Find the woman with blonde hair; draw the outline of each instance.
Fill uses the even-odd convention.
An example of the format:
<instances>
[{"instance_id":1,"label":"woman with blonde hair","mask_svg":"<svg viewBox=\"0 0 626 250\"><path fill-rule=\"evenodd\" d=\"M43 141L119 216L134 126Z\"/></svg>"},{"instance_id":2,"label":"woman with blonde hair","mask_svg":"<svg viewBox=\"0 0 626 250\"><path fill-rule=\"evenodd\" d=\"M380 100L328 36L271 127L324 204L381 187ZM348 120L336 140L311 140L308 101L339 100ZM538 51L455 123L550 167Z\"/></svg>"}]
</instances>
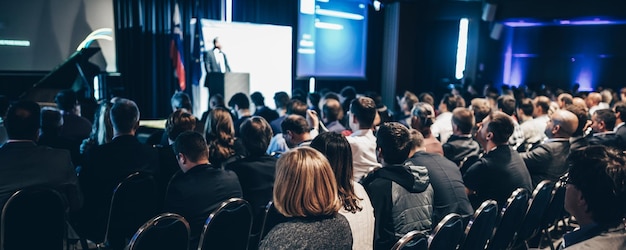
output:
<instances>
[{"instance_id":1,"label":"woman with blonde hair","mask_svg":"<svg viewBox=\"0 0 626 250\"><path fill-rule=\"evenodd\" d=\"M338 133L328 132L319 135L312 141L310 146L326 156L334 172L336 182L338 186L338 195L342 203L342 207L339 213L345 216L349 223L351 228L353 239L353 249L373 249L373 242L375 222L373 209L368 195L363 186L353 180L353 164L351 147L344 135Z\"/></svg>"},{"instance_id":2,"label":"woman with blonde hair","mask_svg":"<svg viewBox=\"0 0 626 250\"><path fill-rule=\"evenodd\" d=\"M279 213L291 219L274 227L261 242L260 249L352 249L352 235L349 223L346 218L338 213L342 206L338 193L335 177L328 161L320 152L308 147L299 147L283 154L277 163L273 197L274 204Z\"/></svg>"},{"instance_id":3,"label":"woman with blonde hair","mask_svg":"<svg viewBox=\"0 0 626 250\"><path fill-rule=\"evenodd\" d=\"M243 147L240 142L236 141L234 124L230 112L224 108L217 108L210 111L207 118L205 126L205 136L209 149L209 162L215 166L222 167L226 165L233 156L243 153L239 149Z\"/></svg>"}]
</instances>

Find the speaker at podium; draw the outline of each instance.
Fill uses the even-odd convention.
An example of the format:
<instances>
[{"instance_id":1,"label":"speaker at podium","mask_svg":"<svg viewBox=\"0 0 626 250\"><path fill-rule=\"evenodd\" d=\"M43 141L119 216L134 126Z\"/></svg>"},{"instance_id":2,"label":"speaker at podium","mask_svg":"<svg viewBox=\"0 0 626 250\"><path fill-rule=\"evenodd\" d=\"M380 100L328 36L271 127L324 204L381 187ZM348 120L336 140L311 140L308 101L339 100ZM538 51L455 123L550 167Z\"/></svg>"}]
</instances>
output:
<instances>
[{"instance_id":1,"label":"speaker at podium","mask_svg":"<svg viewBox=\"0 0 626 250\"><path fill-rule=\"evenodd\" d=\"M213 72L207 74L205 81L205 85L203 85L209 89L209 97L217 94L221 94L226 102L235 94L241 92L249 96L250 94L250 77L249 73L233 72L220 73L218 72Z\"/></svg>"}]
</instances>

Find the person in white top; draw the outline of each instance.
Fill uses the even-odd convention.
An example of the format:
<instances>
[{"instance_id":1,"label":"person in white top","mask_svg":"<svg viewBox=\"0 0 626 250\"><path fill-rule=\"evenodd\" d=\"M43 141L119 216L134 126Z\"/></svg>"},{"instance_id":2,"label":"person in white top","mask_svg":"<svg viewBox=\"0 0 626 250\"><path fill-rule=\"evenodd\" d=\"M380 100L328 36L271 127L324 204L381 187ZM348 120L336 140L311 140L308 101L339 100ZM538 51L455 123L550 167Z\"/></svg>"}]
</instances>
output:
<instances>
[{"instance_id":1,"label":"person in white top","mask_svg":"<svg viewBox=\"0 0 626 250\"><path fill-rule=\"evenodd\" d=\"M442 99L438 107L439 115L436 117L435 121L431 127L431 132L433 136L439 139L442 144L447 142L448 138L453 134L452 125L452 111L457 107L465 107L465 102L463 98L455 95L445 94Z\"/></svg>"},{"instance_id":2,"label":"person in white top","mask_svg":"<svg viewBox=\"0 0 626 250\"><path fill-rule=\"evenodd\" d=\"M351 149L346 137L338 133L330 132L319 134L309 145L319 151L326 156L333 170L337 182L339 197L342 203L342 209L338 212L347 219L352 232L353 244L353 249L373 249L373 245L375 221L373 208L368 195L363 186L353 180L353 169Z\"/></svg>"},{"instance_id":3,"label":"person in white top","mask_svg":"<svg viewBox=\"0 0 626 250\"><path fill-rule=\"evenodd\" d=\"M376 138L373 132L373 125L377 113L375 104L372 98L364 97L358 97L351 102L349 113L349 124L352 134L347 139L351 147L354 170L354 180L358 181L373 169L381 167L381 164L378 162L376 152Z\"/></svg>"}]
</instances>

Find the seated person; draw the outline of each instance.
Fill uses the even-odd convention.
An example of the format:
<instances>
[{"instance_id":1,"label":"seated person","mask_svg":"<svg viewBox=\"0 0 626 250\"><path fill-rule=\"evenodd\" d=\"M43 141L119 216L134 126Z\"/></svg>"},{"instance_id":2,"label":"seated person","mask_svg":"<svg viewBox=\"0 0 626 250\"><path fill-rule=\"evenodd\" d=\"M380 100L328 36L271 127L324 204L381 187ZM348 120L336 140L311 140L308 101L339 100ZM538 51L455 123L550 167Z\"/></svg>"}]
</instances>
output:
<instances>
[{"instance_id":1,"label":"seated person","mask_svg":"<svg viewBox=\"0 0 626 250\"><path fill-rule=\"evenodd\" d=\"M601 145L587 147L571 153L569 158L570 168L567 182L565 198L565 210L577 219L580 228L564 235L561 248L568 250L589 249L626 249L626 231L623 220L626 213L626 156L621 152Z\"/></svg>"},{"instance_id":2,"label":"seated person","mask_svg":"<svg viewBox=\"0 0 626 250\"><path fill-rule=\"evenodd\" d=\"M442 145L444 156L460 167L465 163L477 160L481 150L479 144L472 138L471 131L474 126L474 116L470 109L464 108L455 108L452 113L452 134L446 143Z\"/></svg>"},{"instance_id":3,"label":"seated person","mask_svg":"<svg viewBox=\"0 0 626 250\"><path fill-rule=\"evenodd\" d=\"M190 249L197 249L200 235L205 221L212 212L219 207L222 202L231 198L242 198L241 188L238 180L236 174L209 163L209 159L207 145L202 135L196 132L186 131L179 135L173 145L173 150L176 155L180 169L172 178L168 187L163 210L166 212L172 212L182 215L189 223L191 231L190 238Z\"/></svg>"},{"instance_id":4,"label":"seated person","mask_svg":"<svg viewBox=\"0 0 626 250\"><path fill-rule=\"evenodd\" d=\"M259 249L352 249L352 236L349 224L345 217L337 213L343 205L338 196L338 191L335 177L328 161L321 153L309 147L298 147L283 154L277 163L276 179L273 194L274 205L280 214L293 219L275 226L269 232L261 242Z\"/></svg>"}]
</instances>

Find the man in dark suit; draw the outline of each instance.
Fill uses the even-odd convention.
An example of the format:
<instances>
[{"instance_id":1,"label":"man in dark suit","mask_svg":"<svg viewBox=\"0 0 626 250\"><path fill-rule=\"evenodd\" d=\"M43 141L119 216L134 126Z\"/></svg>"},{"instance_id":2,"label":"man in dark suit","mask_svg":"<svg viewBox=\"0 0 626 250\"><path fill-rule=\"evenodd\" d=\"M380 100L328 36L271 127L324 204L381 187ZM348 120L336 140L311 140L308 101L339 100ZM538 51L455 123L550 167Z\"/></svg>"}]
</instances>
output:
<instances>
[{"instance_id":1,"label":"man in dark suit","mask_svg":"<svg viewBox=\"0 0 626 250\"><path fill-rule=\"evenodd\" d=\"M616 115L614 111L609 109L597 109L593 114L591 118L592 123L589 127L593 130L593 135L588 140L589 145L604 145L609 147L613 147L621 151L626 150L626 142L622 140L622 138L618 136L614 130L616 123Z\"/></svg>"},{"instance_id":2,"label":"man in dark suit","mask_svg":"<svg viewBox=\"0 0 626 250\"><path fill-rule=\"evenodd\" d=\"M547 124L545 133L548 137L548 140L526 152L520 153L531 175L534 187L544 180L556 181L564 174L568 171L567 158L570 151L570 144L569 139L576 130L578 123L577 116L566 110L557 110L551 116Z\"/></svg>"},{"instance_id":3,"label":"man in dark suit","mask_svg":"<svg viewBox=\"0 0 626 250\"><path fill-rule=\"evenodd\" d=\"M60 91L55 97L55 101L63 116L63 125L60 134L60 136L76 140L78 141L77 147L79 146L81 141L89 136L91 132L92 126L91 122L85 118L80 116L81 112L80 105L77 100L76 93L69 89Z\"/></svg>"},{"instance_id":4,"label":"man in dark suit","mask_svg":"<svg viewBox=\"0 0 626 250\"><path fill-rule=\"evenodd\" d=\"M137 171L144 172L154 175L158 180L158 158L156 149L140 143L135 136L139 123L140 114L137 106L133 101L126 99L120 99L113 104L110 112L110 116L114 134L112 141L89 150L85 156L85 162L79 174L80 187L84 193L85 199L84 208L78 216L78 228L86 238L99 241L103 239L112 194L114 189L124 178Z\"/></svg>"},{"instance_id":5,"label":"man in dark suit","mask_svg":"<svg viewBox=\"0 0 626 250\"><path fill-rule=\"evenodd\" d=\"M224 73L232 71L229 66L228 61L226 55L222 51L221 43L219 41L219 37L215 37L213 40L214 48L205 52L205 56L204 56L206 72L209 73Z\"/></svg>"},{"instance_id":6,"label":"man in dark suit","mask_svg":"<svg viewBox=\"0 0 626 250\"><path fill-rule=\"evenodd\" d=\"M462 167L472 163L479 158L479 155L481 150L479 144L472 138L471 131L475 124L474 115L470 109L460 107L453 110L452 115L452 125L453 133L442 147L445 157L455 163L457 166ZM462 169L463 172L466 169Z\"/></svg>"},{"instance_id":7,"label":"man in dark suit","mask_svg":"<svg viewBox=\"0 0 626 250\"><path fill-rule=\"evenodd\" d=\"M264 100L265 102L264 96L259 92L253 92L250 97L252 101L255 106L255 111L253 115L256 116L260 116L264 118L268 123L273 120L278 118L279 114L274 110L266 106L265 105ZM237 131L240 128L236 128Z\"/></svg>"},{"instance_id":8,"label":"man in dark suit","mask_svg":"<svg viewBox=\"0 0 626 250\"><path fill-rule=\"evenodd\" d=\"M44 146L38 146L36 143L38 136L40 124L40 108L37 103L29 101L20 101L9 108L6 119L5 124L9 139L7 143L0 147L0 205L4 204L7 199L16 191L29 187L38 186L58 187L67 197L72 209L77 209L80 205L80 196L78 190L78 181L71 160L69 150L55 149Z\"/></svg>"},{"instance_id":9,"label":"man in dark suit","mask_svg":"<svg viewBox=\"0 0 626 250\"><path fill-rule=\"evenodd\" d=\"M165 199L164 207L164 211L176 213L182 215L189 222L191 231L190 240L190 249L196 249L203 226L204 222L213 211L218 208L222 201L232 198L242 198L242 192L239 182L235 173L212 166L209 162L208 150L206 142L201 134L195 132L187 131L179 135L173 145L174 152L176 155L181 171L177 172L172 178L169 185Z\"/></svg>"},{"instance_id":10,"label":"man in dark suit","mask_svg":"<svg viewBox=\"0 0 626 250\"><path fill-rule=\"evenodd\" d=\"M496 200L500 208L504 205L514 190L521 187L531 191L533 190L530 174L518 152L515 151L509 146L508 141L514 129L514 125L511 117L502 112L496 111L487 116L478 126L478 130L476 136L477 141L482 145L485 153L482 158L470 166L463 176L464 181L468 195L472 204L475 209L479 207L482 202L488 199Z\"/></svg>"},{"instance_id":11,"label":"man in dark suit","mask_svg":"<svg viewBox=\"0 0 626 250\"><path fill-rule=\"evenodd\" d=\"M613 109L616 115L616 125L614 129L615 133L620 137L623 142L626 142L626 126L624 126L626 121L626 102L619 102L615 104Z\"/></svg>"}]
</instances>

